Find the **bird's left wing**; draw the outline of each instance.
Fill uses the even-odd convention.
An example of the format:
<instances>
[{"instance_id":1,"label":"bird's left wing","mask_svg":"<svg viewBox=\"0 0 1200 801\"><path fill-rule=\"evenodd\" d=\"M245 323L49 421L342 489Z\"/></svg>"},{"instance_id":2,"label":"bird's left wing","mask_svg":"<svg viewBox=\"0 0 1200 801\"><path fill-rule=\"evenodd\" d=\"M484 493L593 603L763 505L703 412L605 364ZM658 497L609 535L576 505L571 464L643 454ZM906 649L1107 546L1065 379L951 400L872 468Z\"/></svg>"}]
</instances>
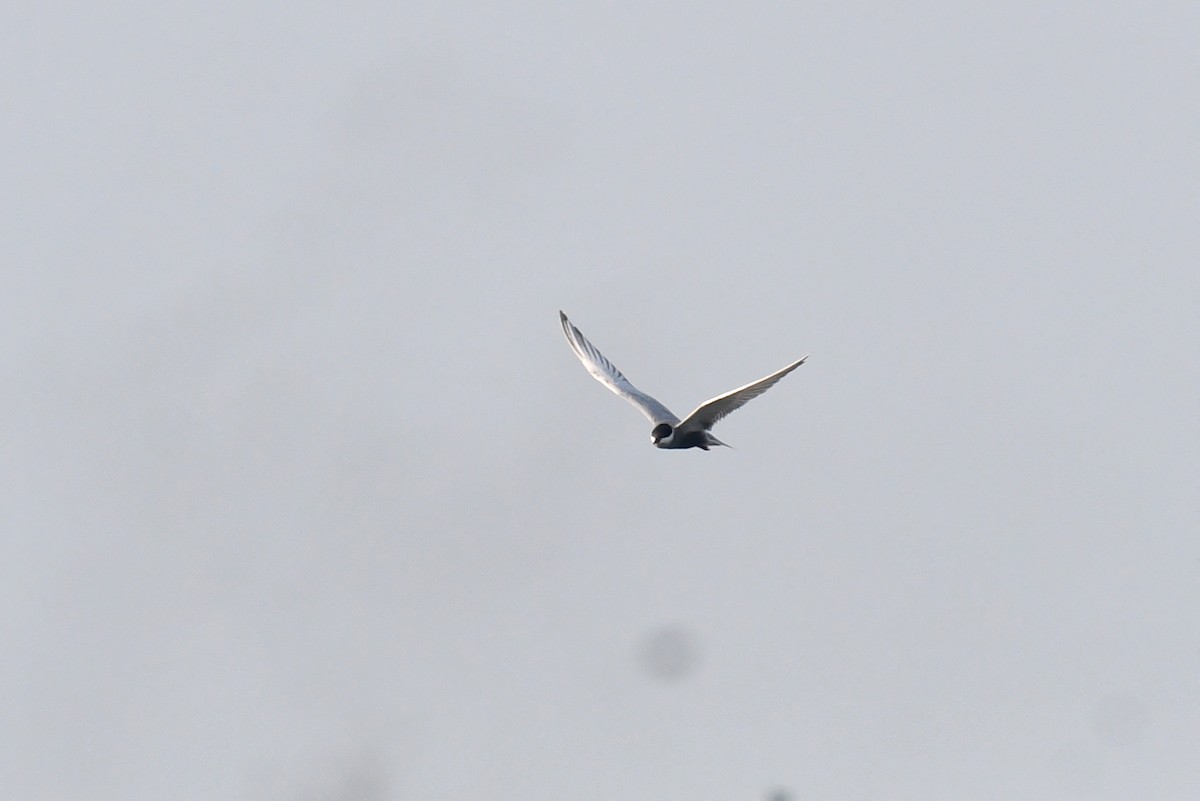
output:
<instances>
[{"instance_id":1,"label":"bird's left wing","mask_svg":"<svg viewBox=\"0 0 1200 801\"><path fill-rule=\"evenodd\" d=\"M666 423L675 426L678 422L678 418L656 399L639 390L610 362L600 353L568 319L560 309L560 317L565 336L575 353L593 377L612 391L637 406L641 412L655 424Z\"/></svg>"},{"instance_id":2,"label":"bird's left wing","mask_svg":"<svg viewBox=\"0 0 1200 801\"><path fill-rule=\"evenodd\" d=\"M782 378L805 362L808 355L768 376L705 402L691 413L676 427L680 430L707 430L724 417L765 392Z\"/></svg>"}]
</instances>

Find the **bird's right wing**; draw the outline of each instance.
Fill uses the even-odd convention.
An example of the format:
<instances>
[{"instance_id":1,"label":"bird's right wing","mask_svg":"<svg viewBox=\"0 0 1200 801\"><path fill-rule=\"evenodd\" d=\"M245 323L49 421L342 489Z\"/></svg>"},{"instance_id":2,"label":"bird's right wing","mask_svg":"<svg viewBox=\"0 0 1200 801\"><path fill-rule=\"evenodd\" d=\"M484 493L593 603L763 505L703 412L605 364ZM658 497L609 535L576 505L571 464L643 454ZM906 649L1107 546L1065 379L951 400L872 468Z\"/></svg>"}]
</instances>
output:
<instances>
[{"instance_id":1,"label":"bird's right wing","mask_svg":"<svg viewBox=\"0 0 1200 801\"><path fill-rule=\"evenodd\" d=\"M779 381L783 377L800 366L808 359L807 355L780 370L756 381L712 399L706 402L692 412L677 428L685 430L710 430L713 425L724 417L765 392Z\"/></svg>"},{"instance_id":2,"label":"bird's right wing","mask_svg":"<svg viewBox=\"0 0 1200 801\"><path fill-rule=\"evenodd\" d=\"M678 418L657 400L634 387L624 375L596 349L568 319L560 309L560 317L565 336L577 356L594 378L615 393L634 404L648 418L655 424L664 423L674 426L679 422Z\"/></svg>"}]
</instances>

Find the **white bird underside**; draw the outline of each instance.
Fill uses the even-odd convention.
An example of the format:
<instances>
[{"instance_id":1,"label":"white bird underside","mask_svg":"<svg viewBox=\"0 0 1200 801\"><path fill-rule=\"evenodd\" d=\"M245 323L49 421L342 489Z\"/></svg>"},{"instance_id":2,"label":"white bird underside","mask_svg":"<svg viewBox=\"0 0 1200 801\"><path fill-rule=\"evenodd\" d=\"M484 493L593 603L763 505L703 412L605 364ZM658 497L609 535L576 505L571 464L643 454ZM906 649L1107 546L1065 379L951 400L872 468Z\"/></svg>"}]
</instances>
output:
<instances>
[{"instance_id":1,"label":"white bird underside","mask_svg":"<svg viewBox=\"0 0 1200 801\"><path fill-rule=\"evenodd\" d=\"M718 421L768 390L782 378L805 362L806 356L765 377L704 402L681 421L658 400L636 388L569 320L560 309L560 317L565 336L579 359L594 378L615 393L629 401L657 426L665 424L672 429L671 437L677 442L693 434L703 434L699 442L717 445L723 444L707 433Z\"/></svg>"}]
</instances>

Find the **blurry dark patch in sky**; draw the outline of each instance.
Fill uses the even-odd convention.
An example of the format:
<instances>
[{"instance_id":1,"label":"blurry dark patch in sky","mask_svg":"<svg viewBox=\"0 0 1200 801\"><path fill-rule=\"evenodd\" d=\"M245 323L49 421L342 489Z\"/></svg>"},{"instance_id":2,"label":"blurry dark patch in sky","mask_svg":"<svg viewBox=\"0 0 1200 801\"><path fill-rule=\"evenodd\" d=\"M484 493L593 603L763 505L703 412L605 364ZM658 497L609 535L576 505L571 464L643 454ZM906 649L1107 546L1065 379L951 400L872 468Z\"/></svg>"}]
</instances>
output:
<instances>
[{"instance_id":1,"label":"blurry dark patch in sky","mask_svg":"<svg viewBox=\"0 0 1200 801\"><path fill-rule=\"evenodd\" d=\"M377 759L370 755L362 755L344 760L333 759L327 766L324 774L310 779L309 784L296 797L298 801L381 801L389 796L388 783L383 766Z\"/></svg>"},{"instance_id":2,"label":"blurry dark patch in sky","mask_svg":"<svg viewBox=\"0 0 1200 801\"><path fill-rule=\"evenodd\" d=\"M687 678L697 670L701 659L701 648L699 638L688 628L679 624L668 624L655 629L644 636L639 646L638 655L639 663L649 676L662 682L676 682Z\"/></svg>"}]
</instances>

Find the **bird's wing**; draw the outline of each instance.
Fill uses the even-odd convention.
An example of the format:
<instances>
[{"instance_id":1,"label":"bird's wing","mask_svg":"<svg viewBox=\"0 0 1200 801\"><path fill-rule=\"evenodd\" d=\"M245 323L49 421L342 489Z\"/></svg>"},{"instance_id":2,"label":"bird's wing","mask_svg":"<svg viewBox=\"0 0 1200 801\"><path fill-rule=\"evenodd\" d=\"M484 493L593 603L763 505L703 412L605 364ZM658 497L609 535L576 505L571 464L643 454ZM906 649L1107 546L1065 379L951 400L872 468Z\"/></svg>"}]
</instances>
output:
<instances>
[{"instance_id":1,"label":"bird's wing","mask_svg":"<svg viewBox=\"0 0 1200 801\"><path fill-rule=\"evenodd\" d=\"M593 377L618 395L629 401L639 408L646 417L656 424L667 423L673 426L678 423L678 418L657 400L634 387L624 375L596 349L568 319L560 309L560 317L565 336L575 353Z\"/></svg>"},{"instance_id":2,"label":"bird's wing","mask_svg":"<svg viewBox=\"0 0 1200 801\"><path fill-rule=\"evenodd\" d=\"M808 356L801 359L766 377L705 402L687 416L676 428L680 430L707 430L724 417L765 392L782 378L805 362Z\"/></svg>"}]
</instances>

